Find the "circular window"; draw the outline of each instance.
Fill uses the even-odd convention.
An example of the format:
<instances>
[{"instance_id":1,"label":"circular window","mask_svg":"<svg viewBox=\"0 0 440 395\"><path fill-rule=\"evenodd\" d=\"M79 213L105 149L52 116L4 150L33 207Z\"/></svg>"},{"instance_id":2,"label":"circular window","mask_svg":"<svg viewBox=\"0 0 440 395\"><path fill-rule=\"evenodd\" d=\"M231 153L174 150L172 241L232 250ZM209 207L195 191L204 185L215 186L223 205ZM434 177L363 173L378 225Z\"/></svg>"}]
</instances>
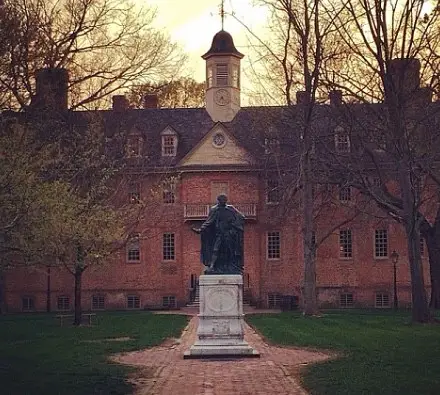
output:
<instances>
[{"instance_id":1,"label":"circular window","mask_svg":"<svg viewBox=\"0 0 440 395\"><path fill-rule=\"evenodd\" d=\"M218 148L219 148L223 147L226 143L226 139L223 133L216 133L213 137L213 145Z\"/></svg>"}]
</instances>

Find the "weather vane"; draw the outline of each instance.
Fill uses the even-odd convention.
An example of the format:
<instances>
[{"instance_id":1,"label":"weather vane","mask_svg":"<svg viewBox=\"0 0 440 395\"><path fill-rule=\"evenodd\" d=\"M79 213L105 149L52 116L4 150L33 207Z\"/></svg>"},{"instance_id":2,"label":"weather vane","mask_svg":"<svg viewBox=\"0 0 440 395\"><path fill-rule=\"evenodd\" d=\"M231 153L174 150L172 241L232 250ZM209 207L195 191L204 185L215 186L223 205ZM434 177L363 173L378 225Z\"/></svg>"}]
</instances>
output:
<instances>
[{"instance_id":1,"label":"weather vane","mask_svg":"<svg viewBox=\"0 0 440 395\"><path fill-rule=\"evenodd\" d=\"M222 26L222 30L224 30L224 20L225 16L224 5L224 0L221 0L220 11L221 20Z\"/></svg>"}]
</instances>

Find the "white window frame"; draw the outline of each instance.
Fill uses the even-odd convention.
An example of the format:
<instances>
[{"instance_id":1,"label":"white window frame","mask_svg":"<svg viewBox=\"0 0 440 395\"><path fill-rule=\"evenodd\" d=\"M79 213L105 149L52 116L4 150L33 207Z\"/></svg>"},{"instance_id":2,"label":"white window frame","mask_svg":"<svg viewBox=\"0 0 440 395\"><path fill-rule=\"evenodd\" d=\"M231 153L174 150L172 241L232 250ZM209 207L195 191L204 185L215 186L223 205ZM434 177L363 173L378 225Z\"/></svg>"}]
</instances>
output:
<instances>
[{"instance_id":1,"label":"white window frame","mask_svg":"<svg viewBox=\"0 0 440 395\"><path fill-rule=\"evenodd\" d=\"M130 294L128 295L127 296L127 309L133 310L140 309L141 307L141 299L139 295L134 294Z\"/></svg>"},{"instance_id":2,"label":"white window frame","mask_svg":"<svg viewBox=\"0 0 440 395\"><path fill-rule=\"evenodd\" d=\"M99 294L94 294L96 295L92 295L91 302L91 310L95 311L104 310L105 310L105 295ZM101 306L102 304L102 308Z\"/></svg>"},{"instance_id":3,"label":"white window frame","mask_svg":"<svg viewBox=\"0 0 440 395\"><path fill-rule=\"evenodd\" d=\"M375 259L385 259L389 257L389 239L388 230L384 228L380 228L382 229L375 229L374 234L374 255Z\"/></svg>"},{"instance_id":4,"label":"white window frame","mask_svg":"<svg viewBox=\"0 0 440 395\"><path fill-rule=\"evenodd\" d=\"M136 264L141 262L141 247L140 234L138 233L133 233L130 237L127 243L126 250L126 262L130 264ZM136 250L137 252L138 258L132 258L134 257L132 256L136 254Z\"/></svg>"},{"instance_id":5,"label":"white window frame","mask_svg":"<svg viewBox=\"0 0 440 395\"><path fill-rule=\"evenodd\" d=\"M68 295L61 295L57 297L57 310L60 311L68 311L71 309L70 298ZM67 302L67 308L66 305L66 300Z\"/></svg>"},{"instance_id":6,"label":"white window frame","mask_svg":"<svg viewBox=\"0 0 440 395\"><path fill-rule=\"evenodd\" d=\"M339 201L342 203L347 203L351 201L352 201L352 189L350 186L346 186L340 185L339 188Z\"/></svg>"},{"instance_id":7,"label":"white window frame","mask_svg":"<svg viewBox=\"0 0 440 395\"><path fill-rule=\"evenodd\" d=\"M353 237L351 229L340 229L339 232L339 259L343 259L345 260L352 259L353 257Z\"/></svg>"},{"instance_id":8,"label":"white window frame","mask_svg":"<svg viewBox=\"0 0 440 395\"><path fill-rule=\"evenodd\" d=\"M162 238L162 260L165 262L172 261L176 261L176 234L173 232L164 232Z\"/></svg>"},{"instance_id":9,"label":"white window frame","mask_svg":"<svg viewBox=\"0 0 440 395\"><path fill-rule=\"evenodd\" d=\"M376 292L375 295L375 308L390 308L391 306L390 299L391 301L390 294L387 292Z\"/></svg>"},{"instance_id":10,"label":"white window frame","mask_svg":"<svg viewBox=\"0 0 440 395\"><path fill-rule=\"evenodd\" d=\"M350 153L351 151L351 145L350 136L348 132L343 128L341 126L337 126L334 131L335 147L335 151L338 153Z\"/></svg>"},{"instance_id":11,"label":"white window frame","mask_svg":"<svg viewBox=\"0 0 440 395\"><path fill-rule=\"evenodd\" d=\"M350 308L354 307L354 294L351 292L344 292L339 295L339 307L342 308Z\"/></svg>"},{"instance_id":12,"label":"white window frame","mask_svg":"<svg viewBox=\"0 0 440 395\"><path fill-rule=\"evenodd\" d=\"M144 141L141 135L129 135L127 138L126 152L126 156L129 158L133 158L140 157L142 156L143 142Z\"/></svg>"},{"instance_id":13,"label":"white window frame","mask_svg":"<svg viewBox=\"0 0 440 395\"><path fill-rule=\"evenodd\" d=\"M273 261L277 261L281 259L282 241L281 233L282 232L274 230L276 231L267 231L266 234L266 256L267 260ZM278 240L277 245L273 244L276 242L275 238L279 239Z\"/></svg>"},{"instance_id":14,"label":"white window frame","mask_svg":"<svg viewBox=\"0 0 440 395\"><path fill-rule=\"evenodd\" d=\"M163 131L161 133L161 147L162 157L174 157L177 155L178 137L176 132L172 129L168 127ZM172 144L169 143L172 142Z\"/></svg>"}]
</instances>

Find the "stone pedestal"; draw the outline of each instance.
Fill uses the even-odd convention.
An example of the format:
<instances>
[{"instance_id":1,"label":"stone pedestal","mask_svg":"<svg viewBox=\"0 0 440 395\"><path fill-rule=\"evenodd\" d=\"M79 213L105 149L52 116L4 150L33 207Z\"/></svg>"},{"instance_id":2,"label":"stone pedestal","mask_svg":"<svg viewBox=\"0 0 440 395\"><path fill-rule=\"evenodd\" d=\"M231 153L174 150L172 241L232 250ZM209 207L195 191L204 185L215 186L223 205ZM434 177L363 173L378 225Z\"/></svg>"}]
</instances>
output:
<instances>
[{"instance_id":1,"label":"stone pedestal","mask_svg":"<svg viewBox=\"0 0 440 395\"><path fill-rule=\"evenodd\" d=\"M201 358L234 356L239 357L258 357L259 353L250 347L244 339L243 289L243 280L241 275L202 275L199 279L200 303L199 323L197 331L197 340L184 355L184 358Z\"/></svg>"}]
</instances>

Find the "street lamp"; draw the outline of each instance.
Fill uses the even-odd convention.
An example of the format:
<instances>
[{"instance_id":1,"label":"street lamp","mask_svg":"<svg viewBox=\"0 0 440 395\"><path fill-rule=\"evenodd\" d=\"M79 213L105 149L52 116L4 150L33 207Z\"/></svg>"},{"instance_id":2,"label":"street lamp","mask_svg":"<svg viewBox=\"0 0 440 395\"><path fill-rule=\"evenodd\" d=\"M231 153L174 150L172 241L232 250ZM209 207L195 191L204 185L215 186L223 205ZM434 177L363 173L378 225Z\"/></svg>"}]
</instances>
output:
<instances>
[{"instance_id":1,"label":"street lamp","mask_svg":"<svg viewBox=\"0 0 440 395\"><path fill-rule=\"evenodd\" d=\"M397 263L399 259L399 255L394 249L390 256L393 264L393 276L394 296L394 309L396 309L397 311L398 305L397 286L397 280L396 276L397 272L396 271Z\"/></svg>"}]
</instances>

